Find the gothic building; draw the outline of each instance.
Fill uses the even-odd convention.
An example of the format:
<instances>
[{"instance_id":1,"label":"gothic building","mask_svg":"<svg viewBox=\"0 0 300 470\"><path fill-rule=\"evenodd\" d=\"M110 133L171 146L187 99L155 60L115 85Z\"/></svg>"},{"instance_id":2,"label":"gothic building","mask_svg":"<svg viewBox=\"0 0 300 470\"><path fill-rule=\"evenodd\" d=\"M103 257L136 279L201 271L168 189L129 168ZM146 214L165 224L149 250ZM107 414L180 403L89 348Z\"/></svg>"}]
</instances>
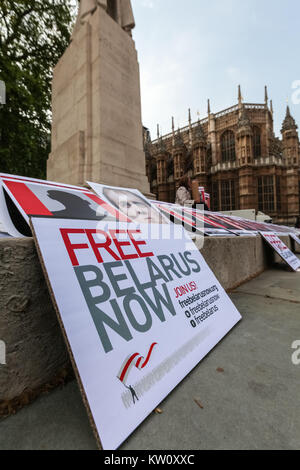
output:
<instances>
[{"instance_id":1,"label":"gothic building","mask_svg":"<svg viewBox=\"0 0 300 470\"><path fill-rule=\"evenodd\" d=\"M200 186L204 186L211 195L212 210L221 211L244 209L254 209L262 211L272 217L274 222L294 225L299 212L300 196L300 147L297 126L288 106L281 131L282 139L275 137L273 126L273 111L272 100L269 107L267 87L265 87L265 104L255 104L243 103L240 85L238 91L238 104L215 114L211 112L210 104L208 100L208 117L193 123L189 112L189 125L176 131L172 117L172 133L162 136L158 135L156 140L152 141L148 130L144 129L144 142L146 158L146 169L152 192L162 201L173 202L180 178L185 174L197 178Z\"/></svg>"}]
</instances>

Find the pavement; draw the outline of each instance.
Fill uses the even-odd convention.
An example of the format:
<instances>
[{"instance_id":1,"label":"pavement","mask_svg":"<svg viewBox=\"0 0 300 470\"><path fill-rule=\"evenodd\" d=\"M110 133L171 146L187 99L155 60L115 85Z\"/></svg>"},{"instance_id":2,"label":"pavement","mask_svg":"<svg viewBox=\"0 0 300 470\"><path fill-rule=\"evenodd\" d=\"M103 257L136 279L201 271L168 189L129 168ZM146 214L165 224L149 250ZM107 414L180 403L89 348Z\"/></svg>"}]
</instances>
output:
<instances>
[{"instance_id":1,"label":"pavement","mask_svg":"<svg viewBox=\"0 0 300 470\"><path fill-rule=\"evenodd\" d=\"M298 449L300 441L300 366L292 363L292 343L300 338L300 272L293 273L281 266L270 270L232 292L230 296L244 318L160 405L161 414L152 412L144 422L127 440L120 450L191 450L220 449ZM15 415L0 421L0 449L22 450L59 449L66 450L97 449L96 442L89 424L76 381L41 397Z\"/></svg>"}]
</instances>

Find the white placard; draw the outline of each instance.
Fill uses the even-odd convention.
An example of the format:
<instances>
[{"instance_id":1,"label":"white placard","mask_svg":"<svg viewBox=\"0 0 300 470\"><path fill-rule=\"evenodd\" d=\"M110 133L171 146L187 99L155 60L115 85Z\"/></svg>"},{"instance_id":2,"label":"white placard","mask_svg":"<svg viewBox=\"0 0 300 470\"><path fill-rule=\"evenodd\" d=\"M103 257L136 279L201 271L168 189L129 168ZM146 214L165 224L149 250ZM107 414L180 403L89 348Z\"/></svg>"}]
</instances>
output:
<instances>
[{"instance_id":1,"label":"white placard","mask_svg":"<svg viewBox=\"0 0 300 470\"><path fill-rule=\"evenodd\" d=\"M83 219L113 219L118 218L121 214L121 218L124 222L126 218L110 205L106 203L86 188L19 176L0 173L0 218L7 232L14 237L30 236L29 221L30 216L58 217L62 218ZM10 198L9 207L7 203L7 196Z\"/></svg>"},{"instance_id":2,"label":"white placard","mask_svg":"<svg viewBox=\"0 0 300 470\"><path fill-rule=\"evenodd\" d=\"M87 182L95 193L109 204L117 209L127 217L132 222L139 224L161 224L170 223L169 218L166 217L154 206L150 202L139 190L132 188L127 188L104 185L87 181Z\"/></svg>"},{"instance_id":3,"label":"white placard","mask_svg":"<svg viewBox=\"0 0 300 470\"><path fill-rule=\"evenodd\" d=\"M291 238L299 245L300 245L300 238L294 233L290 233Z\"/></svg>"},{"instance_id":4,"label":"white placard","mask_svg":"<svg viewBox=\"0 0 300 470\"><path fill-rule=\"evenodd\" d=\"M103 449L116 449L241 318L239 313L195 246L189 239L188 246L183 227L174 226L172 238L165 236L158 240L147 240L148 226L122 223L105 222L32 218L32 227L57 306L61 323L62 323ZM165 231L170 227L164 224Z\"/></svg>"},{"instance_id":5,"label":"white placard","mask_svg":"<svg viewBox=\"0 0 300 470\"><path fill-rule=\"evenodd\" d=\"M300 267L300 259L295 256L294 254L284 243L278 236L272 233L266 232L260 232L263 237L269 244L286 263L295 271L297 271Z\"/></svg>"}]
</instances>

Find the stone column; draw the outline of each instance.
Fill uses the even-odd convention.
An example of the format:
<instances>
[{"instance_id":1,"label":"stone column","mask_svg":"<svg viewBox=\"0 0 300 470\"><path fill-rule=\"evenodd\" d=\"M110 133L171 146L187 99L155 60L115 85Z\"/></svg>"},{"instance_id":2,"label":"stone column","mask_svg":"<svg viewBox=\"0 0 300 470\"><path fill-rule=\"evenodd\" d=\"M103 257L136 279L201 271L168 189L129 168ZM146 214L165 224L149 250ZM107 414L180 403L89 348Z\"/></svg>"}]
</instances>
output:
<instances>
[{"instance_id":1,"label":"stone column","mask_svg":"<svg viewBox=\"0 0 300 470\"><path fill-rule=\"evenodd\" d=\"M84 22L80 21L75 28L72 41L55 68L52 87L52 105L53 113L52 136L52 151L48 160L47 179L73 184L84 184L86 180L123 187L134 187L145 193L149 193L149 185L145 172L145 155L143 149L139 68L134 41L128 33L108 14L104 8L98 7L93 13L88 15Z\"/></svg>"}]
</instances>

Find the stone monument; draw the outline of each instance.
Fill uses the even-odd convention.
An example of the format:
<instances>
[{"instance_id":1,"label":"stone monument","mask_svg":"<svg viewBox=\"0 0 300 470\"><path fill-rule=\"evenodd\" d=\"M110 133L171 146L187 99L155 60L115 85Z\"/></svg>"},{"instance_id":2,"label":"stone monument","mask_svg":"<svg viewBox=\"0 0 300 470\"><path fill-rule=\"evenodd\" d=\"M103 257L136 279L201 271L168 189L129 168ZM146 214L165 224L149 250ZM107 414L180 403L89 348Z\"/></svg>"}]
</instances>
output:
<instances>
[{"instance_id":1,"label":"stone monument","mask_svg":"<svg viewBox=\"0 0 300 470\"><path fill-rule=\"evenodd\" d=\"M135 24L130 0L81 0L77 19L70 44L54 70L52 89L52 109L53 113L52 134L52 151L49 157L47 167L47 179L55 181L83 185L88 180L105 184L126 187L134 187L146 194L149 193L149 184L146 176L142 129L139 69L137 54L131 32Z\"/></svg>"}]
</instances>

